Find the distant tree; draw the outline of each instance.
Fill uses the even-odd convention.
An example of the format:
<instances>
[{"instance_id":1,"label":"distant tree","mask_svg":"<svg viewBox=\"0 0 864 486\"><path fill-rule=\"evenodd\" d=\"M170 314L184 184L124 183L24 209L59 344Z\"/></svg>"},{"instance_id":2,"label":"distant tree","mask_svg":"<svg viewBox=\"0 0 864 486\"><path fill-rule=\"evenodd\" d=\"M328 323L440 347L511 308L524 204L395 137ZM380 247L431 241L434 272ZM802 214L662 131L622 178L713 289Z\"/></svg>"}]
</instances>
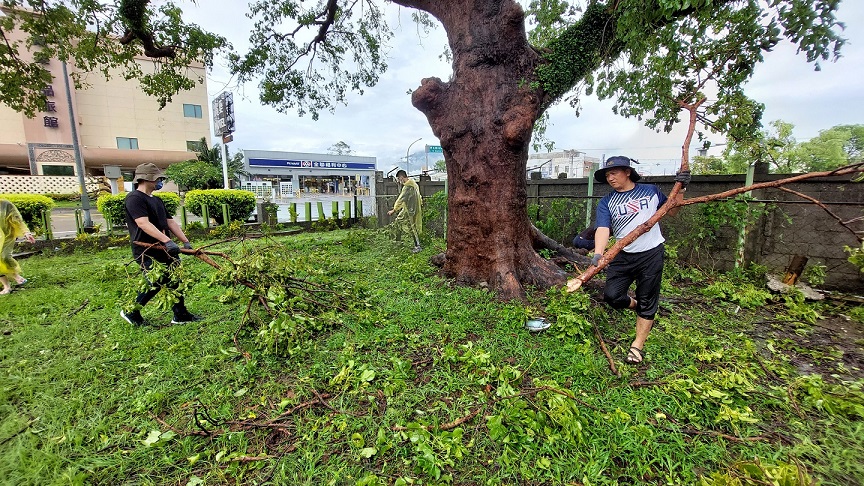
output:
<instances>
[{"instance_id":1,"label":"distant tree","mask_svg":"<svg viewBox=\"0 0 864 486\"><path fill-rule=\"evenodd\" d=\"M808 171L818 171L831 170L861 160L864 153L864 125L838 125L829 129L820 131L818 136L800 144L800 156Z\"/></svg>"},{"instance_id":2,"label":"distant tree","mask_svg":"<svg viewBox=\"0 0 864 486\"><path fill-rule=\"evenodd\" d=\"M347 143L343 141L339 141L339 142L331 146L327 149L327 153L333 155L350 155L354 152Z\"/></svg>"},{"instance_id":3,"label":"distant tree","mask_svg":"<svg viewBox=\"0 0 864 486\"><path fill-rule=\"evenodd\" d=\"M217 168L208 162L194 160L171 164L166 171L167 177L178 185L182 190L204 189L217 188L222 187L222 175L221 168Z\"/></svg>"},{"instance_id":4,"label":"distant tree","mask_svg":"<svg viewBox=\"0 0 864 486\"><path fill-rule=\"evenodd\" d=\"M696 175L705 175L728 174L745 173L749 164L742 158L737 158L734 160L728 160L722 156L715 156L696 156L692 162L691 167L691 172Z\"/></svg>"},{"instance_id":5,"label":"distant tree","mask_svg":"<svg viewBox=\"0 0 864 486\"><path fill-rule=\"evenodd\" d=\"M170 165L166 171L167 176L185 190L200 189L223 188L222 160L221 153L222 147L219 143L208 149L206 139L202 137L198 144L196 159L181 162ZM229 179L239 183L241 176L247 175L243 166L243 154L239 152L232 157L230 155L227 161Z\"/></svg>"},{"instance_id":6,"label":"distant tree","mask_svg":"<svg viewBox=\"0 0 864 486\"><path fill-rule=\"evenodd\" d=\"M769 128L758 131L753 137L742 140L729 139L727 147L723 155L724 160L722 173L741 173L746 171L749 165L761 162L769 164L771 172L786 174L801 172L805 170L805 165L797 142L793 135L794 125L780 120L776 120L769 123Z\"/></svg>"},{"instance_id":7,"label":"distant tree","mask_svg":"<svg viewBox=\"0 0 864 486\"><path fill-rule=\"evenodd\" d=\"M446 164L445 160L442 159L435 162L434 167L435 171L439 172L443 172L445 173L447 172L446 168Z\"/></svg>"}]
</instances>

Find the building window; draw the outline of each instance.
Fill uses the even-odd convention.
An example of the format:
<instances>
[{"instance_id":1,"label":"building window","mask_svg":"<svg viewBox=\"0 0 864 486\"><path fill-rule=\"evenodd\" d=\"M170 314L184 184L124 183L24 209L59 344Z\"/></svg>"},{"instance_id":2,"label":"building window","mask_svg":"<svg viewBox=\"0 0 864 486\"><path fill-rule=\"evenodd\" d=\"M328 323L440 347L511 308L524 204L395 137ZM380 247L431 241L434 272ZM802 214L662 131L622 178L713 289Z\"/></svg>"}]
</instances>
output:
<instances>
[{"instance_id":1,"label":"building window","mask_svg":"<svg viewBox=\"0 0 864 486\"><path fill-rule=\"evenodd\" d=\"M42 174L49 176L71 176L75 175L73 166L65 165L42 165Z\"/></svg>"},{"instance_id":2,"label":"building window","mask_svg":"<svg viewBox=\"0 0 864 486\"><path fill-rule=\"evenodd\" d=\"M195 140L197 141L186 141L187 152L188 151L193 152L197 152L202 149L202 145L200 140Z\"/></svg>"},{"instance_id":3,"label":"building window","mask_svg":"<svg viewBox=\"0 0 864 486\"><path fill-rule=\"evenodd\" d=\"M183 104L184 117L202 118L202 109L201 105L189 104Z\"/></svg>"},{"instance_id":4,"label":"building window","mask_svg":"<svg viewBox=\"0 0 864 486\"><path fill-rule=\"evenodd\" d=\"M117 149L133 150L137 150L139 147L137 138L116 137L117 143Z\"/></svg>"}]
</instances>

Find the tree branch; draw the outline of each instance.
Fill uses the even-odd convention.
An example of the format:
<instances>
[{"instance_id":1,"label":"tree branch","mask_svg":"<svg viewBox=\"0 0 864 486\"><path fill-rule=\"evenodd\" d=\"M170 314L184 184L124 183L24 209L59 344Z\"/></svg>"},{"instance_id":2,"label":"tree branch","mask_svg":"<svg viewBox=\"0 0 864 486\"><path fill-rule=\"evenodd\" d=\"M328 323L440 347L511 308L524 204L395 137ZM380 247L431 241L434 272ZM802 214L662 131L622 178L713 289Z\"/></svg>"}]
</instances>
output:
<instances>
[{"instance_id":1,"label":"tree branch","mask_svg":"<svg viewBox=\"0 0 864 486\"><path fill-rule=\"evenodd\" d=\"M850 231L855 236L859 243L864 242L864 237L862 237L860 231L856 231L847 224L855 220L851 220L846 222L833 212L824 204L820 201L812 197L785 187L779 187L779 189L810 201L823 209L841 225Z\"/></svg>"}]
</instances>

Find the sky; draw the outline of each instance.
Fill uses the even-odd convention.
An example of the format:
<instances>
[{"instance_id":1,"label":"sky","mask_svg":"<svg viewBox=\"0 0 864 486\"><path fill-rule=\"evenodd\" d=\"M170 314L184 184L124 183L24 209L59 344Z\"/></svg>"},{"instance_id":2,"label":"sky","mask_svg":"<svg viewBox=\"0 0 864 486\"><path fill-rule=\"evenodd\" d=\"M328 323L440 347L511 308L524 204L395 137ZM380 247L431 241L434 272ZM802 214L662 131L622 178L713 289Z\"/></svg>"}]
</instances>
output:
<instances>
[{"instance_id":1,"label":"sky","mask_svg":"<svg viewBox=\"0 0 864 486\"><path fill-rule=\"evenodd\" d=\"M449 63L441 59L447 41L441 25L428 34L419 32L410 19L411 10L390 4L388 21L395 33L388 56L388 71L381 76L379 83L361 95L351 94L346 106L337 106L335 113L322 112L318 121L291 112L283 114L259 102L256 82L238 86L225 67L225 61L219 61L208 77L208 93L211 100L226 90L234 92L236 131L228 148L233 152L239 149L323 153L340 141L347 143L355 155L377 157L378 170L387 171L404 161L410 146L411 160L424 159L424 145L439 145L424 115L411 105L409 92L417 88L424 77L438 77L446 81L452 71ZM792 123L795 127L793 134L798 141L804 141L835 125L864 123L864 82L864 1L844 0L839 7L837 18L847 26L842 34L847 40L837 62L822 62L818 73L790 44L782 45L767 55L744 90L750 97L765 104L764 124L777 119ZM555 142L555 151L575 149L597 158L625 155L641 161L640 174L672 174L679 166L686 127L682 124L669 134L656 132L643 126L636 119L627 119L612 113L610 102L584 96L580 117L566 102L552 107L547 137ZM232 43L236 52L244 53L253 22L246 17L245 3L224 0L183 4L185 19L224 36ZM715 145L707 154L720 155L725 137L714 135L709 137ZM694 155L698 144L694 140L690 155ZM436 157L429 155L430 166Z\"/></svg>"}]
</instances>

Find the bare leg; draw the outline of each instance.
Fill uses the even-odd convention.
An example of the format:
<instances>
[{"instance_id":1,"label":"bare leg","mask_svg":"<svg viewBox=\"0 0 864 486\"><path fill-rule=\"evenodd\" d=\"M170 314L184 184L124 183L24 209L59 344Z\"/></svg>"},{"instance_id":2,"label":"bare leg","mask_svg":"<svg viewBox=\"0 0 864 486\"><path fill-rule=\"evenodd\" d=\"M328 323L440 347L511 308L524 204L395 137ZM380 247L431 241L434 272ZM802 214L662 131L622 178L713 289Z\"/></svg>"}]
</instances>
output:
<instances>
[{"instance_id":1,"label":"bare leg","mask_svg":"<svg viewBox=\"0 0 864 486\"><path fill-rule=\"evenodd\" d=\"M653 325L654 320L650 320L643 318L637 316L636 321L636 336L631 346L635 347L639 349L644 349L644 345L646 341L650 331Z\"/></svg>"},{"instance_id":2,"label":"bare leg","mask_svg":"<svg viewBox=\"0 0 864 486\"><path fill-rule=\"evenodd\" d=\"M1 292L0 290L0 294L8 294L11 292L11 288L8 279L5 275L1 276L0 277L0 283L2 283L3 288Z\"/></svg>"},{"instance_id":3,"label":"bare leg","mask_svg":"<svg viewBox=\"0 0 864 486\"><path fill-rule=\"evenodd\" d=\"M19 274L14 274L13 277L17 284L20 284L18 285L25 283L27 280Z\"/></svg>"},{"instance_id":4,"label":"bare leg","mask_svg":"<svg viewBox=\"0 0 864 486\"><path fill-rule=\"evenodd\" d=\"M634 347L640 350L643 350L646 341L652 327L654 321L637 316L636 321L636 336L630 348ZM630 309L635 309L637 305L637 301L631 297ZM642 356L641 352L637 355L631 349L630 354L632 354L638 358L641 363Z\"/></svg>"}]
</instances>

